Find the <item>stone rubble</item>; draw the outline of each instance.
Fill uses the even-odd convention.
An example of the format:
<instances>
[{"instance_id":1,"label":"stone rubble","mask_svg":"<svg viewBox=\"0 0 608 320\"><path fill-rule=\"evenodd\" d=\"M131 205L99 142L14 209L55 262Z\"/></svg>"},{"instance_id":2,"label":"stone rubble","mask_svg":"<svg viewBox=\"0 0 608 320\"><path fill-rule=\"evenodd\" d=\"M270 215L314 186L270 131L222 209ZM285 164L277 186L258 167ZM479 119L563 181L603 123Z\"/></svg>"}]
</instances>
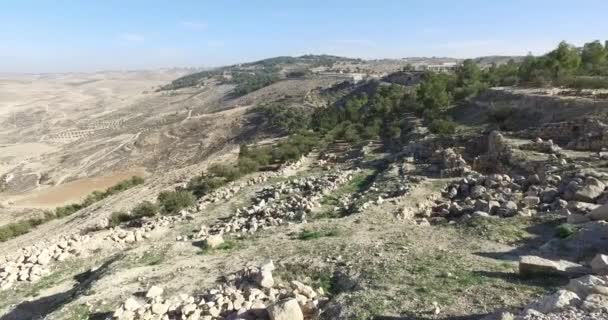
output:
<instances>
[{"instance_id":1,"label":"stone rubble","mask_svg":"<svg viewBox=\"0 0 608 320\"><path fill-rule=\"evenodd\" d=\"M82 254L84 250L83 245L90 240L90 236L86 235L82 236L75 234L62 237L58 240L49 244L43 243L20 249L13 257L4 257L3 261L0 265L0 290L5 290L11 288L16 282L35 282L41 279L42 276L49 274L53 263L63 261L73 256L77 256Z\"/></svg>"},{"instance_id":2,"label":"stone rubble","mask_svg":"<svg viewBox=\"0 0 608 320\"><path fill-rule=\"evenodd\" d=\"M272 186L265 187L257 193L253 201L253 205L237 209L235 214L227 221L221 221L209 227L201 226L200 231L189 238L204 240L211 235L219 235L235 233L240 234L254 233L259 229L265 229L293 222L306 222L306 215L316 207L320 206L319 202L323 196L351 179L354 171L350 170L340 170L334 173L328 173L319 177L294 178L287 181L278 183Z\"/></svg>"},{"instance_id":3,"label":"stone rubble","mask_svg":"<svg viewBox=\"0 0 608 320\"><path fill-rule=\"evenodd\" d=\"M533 173L527 177L515 175L499 174L484 175L479 173L473 172L457 182L448 185L443 192L443 199L439 200L431 215L437 219L445 219L452 220L464 217L468 218L472 216L492 216L509 217L517 215L530 216L543 212L555 212L567 217L569 223L583 223L588 221L608 218L608 215L599 217L589 213L595 209L599 208L607 192L608 178L605 174L590 170L580 170L558 174L556 168L551 165L546 165L543 177Z\"/></svg>"},{"instance_id":4,"label":"stone rubble","mask_svg":"<svg viewBox=\"0 0 608 320\"><path fill-rule=\"evenodd\" d=\"M170 226L174 224L182 221L191 219L191 213L187 210L181 210L180 215L168 216L159 216L152 219L144 219L141 226L129 228L128 230L118 227L111 228L111 233L105 237L106 240L110 240L119 243L124 243L129 244L139 242L149 238L149 233L157 228Z\"/></svg>"},{"instance_id":5,"label":"stone rubble","mask_svg":"<svg viewBox=\"0 0 608 320\"><path fill-rule=\"evenodd\" d=\"M288 284L276 283L271 276L275 265L270 262L258 267L248 267L236 273L224 277L222 283L195 296L188 295L183 293L171 298L163 297L163 289L153 285L147 292L144 298L130 297L115 311L113 317L119 320L154 319L161 319L174 320L249 319L294 320L315 317L320 313L320 308L327 300L322 289L315 289L298 281L292 281Z\"/></svg>"},{"instance_id":6,"label":"stone rubble","mask_svg":"<svg viewBox=\"0 0 608 320\"><path fill-rule=\"evenodd\" d=\"M456 153L453 148L448 148L444 149L440 149L435 151L430 160L431 166L429 167L429 171L437 173L442 177L457 177L462 176L466 174L471 171L471 167L467 163L460 154Z\"/></svg>"},{"instance_id":7,"label":"stone rubble","mask_svg":"<svg viewBox=\"0 0 608 320\"><path fill-rule=\"evenodd\" d=\"M270 178L284 176L289 173L298 170L303 164L306 158L303 157L296 161L287 163L281 166L279 170L272 172L265 172L257 176L250 178L244 182L239 183L233 182L229 183L228 185L217 189L205 195L198 200L197 209L200 211L204 210L208 205L229 200L237 194L240 190L246 186L253 186L268 181Z\"/></svg>"},{"instance_id":8,"label":"stone rubble","mask_svg":"<svg viewBox=\"0 0 608 320\"><path fill-rule=\"evenodd\" d=\"M542 153L557 154L561 154L561 148L557 145L553 143L553 140L549 139L550 140L545 140L538 138L530 143L524 144L519 146L520 149L534 151Z\"/></svg>"}]
</instances>

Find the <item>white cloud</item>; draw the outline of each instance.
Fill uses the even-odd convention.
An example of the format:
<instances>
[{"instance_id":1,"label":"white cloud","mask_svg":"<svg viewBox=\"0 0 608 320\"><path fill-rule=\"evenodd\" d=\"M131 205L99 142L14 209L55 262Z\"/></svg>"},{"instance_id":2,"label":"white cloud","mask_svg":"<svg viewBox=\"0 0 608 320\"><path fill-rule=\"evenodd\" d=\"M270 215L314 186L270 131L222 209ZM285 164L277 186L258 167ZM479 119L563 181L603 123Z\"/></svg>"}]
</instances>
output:
<instances>
[{"instance_id":1,"label":"white cloud","mask_svg":"<svg viewBox=\"0 0 608 320\"><path fill-rule=\"evenodd\" d=\"M183 21L179 24L184 28L197 31L203 31L207 29L208 25L206 22L200 21Z\"/></svg>"},{"instance_id":2,"label":"white cloud","mask_svg":"<svg viewBox=\"0 0 608 320\"><path fill-rule=\"evenodd\" d=\"M119 38L120 39L127 42L138 43L143 42L144 40L144 36L140 34L134 33L123 33L118 36Z\"/></svg>"}]
</instances>

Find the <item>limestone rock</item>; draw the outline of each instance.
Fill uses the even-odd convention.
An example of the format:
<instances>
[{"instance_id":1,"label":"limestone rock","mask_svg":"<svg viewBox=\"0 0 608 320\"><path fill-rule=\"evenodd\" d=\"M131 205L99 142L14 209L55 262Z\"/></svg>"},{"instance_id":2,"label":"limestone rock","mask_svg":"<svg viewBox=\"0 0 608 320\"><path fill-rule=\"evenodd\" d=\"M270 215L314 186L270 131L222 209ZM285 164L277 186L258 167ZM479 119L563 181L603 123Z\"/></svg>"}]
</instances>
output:
<instances>
[{"instance_id":1,"label":"limestone rock","mask_svg":"<svg viewBox=\"0 0 608 320\"><path fill-rule=\"evenodd\" d=\"M529 306L529 308L533 309L546 314L548 313L560 311L570 306L577 305L581 300L577 294L573 292L566 290L560 290L552 294L544 297L540 300L536 302Z\"/></svg>"},{"instance_id":2,"label":"limestone rock","mask_svg":"<svg viewBox=\"0 0 608 320\"><path fill-rule=\"evenodd\" d=\"M563 260L556 261L542 258L537 256L521 256L519 263L519 271L520 275L525 276L561 275L564 276L580 275L585 274L588 270L579 264Z\"/></svg>"},{"instance_id":3,"label":"limestone rock","mask_svg":"<svg viewBox=\"0 0 608 320\"><path fill-rule=\"evenodd\" d=\"M588 311L593 312L597 311L608 310L608 296L599 294L591 294L586 297L581 305L581 308Z\"/></svg>"},{"instance_id":4,"label":"limestone rock","mask_svg":"<svg viewBox=\"0 0 608 320\"><path fill-rule=\"evenodd\" d=\"M224 240L222 236L222 235L217 234L219 235L209 235L205 240L205 247L210 248L212 249L217 247L223 243L224 243Z\"/></svg>"},{"instance_id":5,"label":"limestone rock","mask_svg":"<svg viewBox=\"0 0 608 320\"><path fill-rule=\"evenodd\" d=\"M146 299L147 298L153 299L162 295L164 291L163 288L157 286L153 286L147 291L146 295Z\"/></svg>"},{"instance_id":6,"label":"limestone rock","mask_svg":"<svg viewBox=\"0 0 608 320\"><path fill-rule=\"evenodd\" d=\"M268 307L267 309L270 319L271 320L303 320L304 318L303 313L296 299L291 299L280 301Z\"/></svg>"}]
</instances>

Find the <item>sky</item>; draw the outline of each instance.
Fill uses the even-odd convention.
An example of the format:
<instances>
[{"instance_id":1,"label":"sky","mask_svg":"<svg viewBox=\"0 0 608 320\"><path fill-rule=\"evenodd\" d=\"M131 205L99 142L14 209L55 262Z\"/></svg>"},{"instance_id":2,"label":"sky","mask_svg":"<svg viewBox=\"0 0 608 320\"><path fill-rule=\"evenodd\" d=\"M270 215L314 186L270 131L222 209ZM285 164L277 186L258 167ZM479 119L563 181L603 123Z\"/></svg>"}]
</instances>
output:
<instances>
[{"instance_id":1,"label":"sky","mask_svg":"<svg viewBox=\"0 0 608 320\"><path fill-rule=\"evenodd\" d=\"M445 56L463 58L490 55L510 55L541 54L553 49L562 39L579 46L587 41L608 39L608 0L380 0L308 0L304 1L248 0L181 1L95 0L61 1L3 0L0 4L0 73L87 72L106 70L131 70L176 67L209 67L250 61L282 55L325 54L365 58L398 58L418 56Z\"/></svg>"}]
</instances>

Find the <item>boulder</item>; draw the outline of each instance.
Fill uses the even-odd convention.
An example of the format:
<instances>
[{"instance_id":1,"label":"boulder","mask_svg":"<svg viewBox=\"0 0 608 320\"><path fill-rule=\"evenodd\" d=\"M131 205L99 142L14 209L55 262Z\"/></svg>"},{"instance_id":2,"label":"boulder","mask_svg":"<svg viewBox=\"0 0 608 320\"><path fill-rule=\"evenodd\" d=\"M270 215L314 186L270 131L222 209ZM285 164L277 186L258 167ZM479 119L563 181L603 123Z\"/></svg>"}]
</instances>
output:
<instances>
[{"instance_id":1,"label":"boulder","mask_svg":"<svg viewBox=\"0 0 608 320\"><path fill-rule=\"evenodd\" d=\"M303 313L296 299L290 298L292 299L283 300L269 306L267 309L270 320L303 320L304 318Z\"/></svg>"},{"instance_id":2,"label":"boulder","mask_svg":"<svg viewBox=\"0 0 608 320\"><path fill-rule=\"evenodd\" d=\"M563 260L556 261L542 258L537 256L521 256L519 263L519 274L523 276L544 276L548 275L569 276L583 275L587 273L588 269L579 264Z\"/></svg>"},{"instance_id":3,"label":"boulder","mask_svg":"<svg viewBox=\"0 0 608 320\"><path fill-rule=\"evenodd\" d=\"M583 186L576 191L574 195L575 200L586 202L593 202L595 198L599 197L603 192L605 188L605 184L599 180L593 177L587 177L584 182Z\"/></svg>"},{"instance_id":4,"label":"boulder","mask_svg":"<svg viewBox=\"0 0 608 320\"><path fill-rule=\"evenodd\" d=\"M593 210L587 215L591 220L608 220L608 204L605 204Z\"/></svg>"},{"instance_id":5,"label":"boulder","mask_svg":"<svg viewBox=\"0 0 608 320\"><path fill-rule=\"evenodd\" d=\"M592 269L593 273L597 275L608 275L608 255L601 254L597 254L592 260L590 264Z\"/></svg>"}]
</instances>

